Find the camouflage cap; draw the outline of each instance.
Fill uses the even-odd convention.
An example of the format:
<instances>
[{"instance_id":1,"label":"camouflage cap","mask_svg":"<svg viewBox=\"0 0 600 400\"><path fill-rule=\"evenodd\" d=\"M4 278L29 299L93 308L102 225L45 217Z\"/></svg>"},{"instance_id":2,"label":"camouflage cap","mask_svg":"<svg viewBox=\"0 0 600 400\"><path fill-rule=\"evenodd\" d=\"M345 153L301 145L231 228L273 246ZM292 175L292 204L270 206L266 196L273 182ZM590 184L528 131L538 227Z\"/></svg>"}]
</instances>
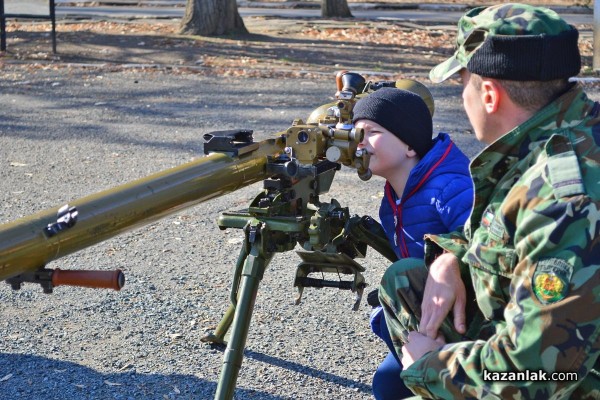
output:
<instances>
[{"instance_id":1,"label":"camouflage cap","mask_svg":"<svg viewBox=\"0 0 600 400\"><path fill-rule=\"evenodd\" d=\"M555 12L547 8L514 3L474 8L466 13L459 21L455 52L453 56L430 71L430 79L436 83L442 82L463 68L467 68L470 72L487 77L522 81L529 80L547 81L552 79L567 78L578 74L581 67L581 59L577 43L578 37L578 30L567 23Z\"/></svg>"}]
</instances>

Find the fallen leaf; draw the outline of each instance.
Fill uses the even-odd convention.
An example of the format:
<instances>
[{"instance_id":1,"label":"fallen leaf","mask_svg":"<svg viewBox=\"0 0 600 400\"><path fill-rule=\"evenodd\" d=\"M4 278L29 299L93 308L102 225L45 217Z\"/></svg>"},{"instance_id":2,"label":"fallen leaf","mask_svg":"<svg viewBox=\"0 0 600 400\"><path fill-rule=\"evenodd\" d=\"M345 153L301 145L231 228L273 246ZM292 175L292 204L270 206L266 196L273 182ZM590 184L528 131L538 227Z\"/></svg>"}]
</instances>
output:
<instances>
[{"instance_id":1,"label":"fallen leaf","mask_svg":"<svg viewBox=\"0 0 600 400\"><path fill-rule=\"evenodd\" d=\"M128 363L121 367L118 371L123 371L132 367L133 367L133 364Z\"/></svg>"}]
</instances>

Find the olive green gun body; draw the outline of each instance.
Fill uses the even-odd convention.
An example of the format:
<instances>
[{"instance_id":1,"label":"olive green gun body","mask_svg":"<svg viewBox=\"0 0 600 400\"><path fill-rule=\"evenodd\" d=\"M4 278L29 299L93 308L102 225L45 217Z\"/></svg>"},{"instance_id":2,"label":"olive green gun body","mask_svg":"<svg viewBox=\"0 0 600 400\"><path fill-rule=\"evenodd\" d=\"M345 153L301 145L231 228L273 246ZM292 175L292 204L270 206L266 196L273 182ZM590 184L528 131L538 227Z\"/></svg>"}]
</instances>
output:
<instances>
[{"instance_id":1,"label":"olive green gun body","mask_svg":"<svg viewBox=\"0 0 600 400\"><path fill-rule=\"evenodd\" d=\"M19 274L40 268L52 261L120 234L155 221L168 215L265 179L267 175L266 168L267 156L275 156L283 151L283 140L271 139L257 143L253 150L237 156L220 153L215 153L186 164L92 195L68 203L68 207L51 208L0 226L0 280L5 280Z\"/></svg>"}]
</instances>

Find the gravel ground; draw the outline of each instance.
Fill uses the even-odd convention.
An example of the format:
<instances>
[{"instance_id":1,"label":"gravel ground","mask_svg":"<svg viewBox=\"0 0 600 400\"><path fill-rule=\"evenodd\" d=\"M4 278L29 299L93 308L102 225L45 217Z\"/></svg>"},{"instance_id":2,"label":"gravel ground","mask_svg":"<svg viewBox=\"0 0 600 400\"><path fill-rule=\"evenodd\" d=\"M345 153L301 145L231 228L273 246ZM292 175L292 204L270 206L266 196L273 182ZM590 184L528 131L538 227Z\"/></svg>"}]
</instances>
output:
<instances>
[{"instance_id":1,"label":"gravel ground","mask_svg":"<svg viewBox=\"0 0 600 400\"><path fill-rule=\"evenodd\" d=\"M242 238L241 231L220 231L215 222L220 212L246 206L260 188L258 183L54 262L48 267L124 270L128 282L121 292L62 287L45 296L39 287L28 283L18 292L5 285L0 286L0 300L3 304L0 316L0 399L212 399L223 357L222 350L199 342L199 338L216 326L227 306L231 276ZM202 134L218 129L253 128L259 141L288 127L294 118L305 118L313 108L331 100L335 89L334 79L313 80L239 79L133 71L109 72L91 69L37 69L28 72L5 65L0 90L0 224L193 160L202 154ZM292 252L274 256L259 291L236 394L237 399L371 399L371 375L386 353L385 345L369 332L368 321L370 307L363 301L358 312L351 312L352 294L331 289L306 289L301 306L293 306L293 279L299 258ZM435 129L448 131L470 158L479 150L460 105L460 87L446 83L431 88L436 100ZM358 214L376 215L383 184L379 178L360 184L353 170L341 169L329 194ZM372 251L364 261L367 282L376 285L387 263Z\"/></svg>"}]
</instances>

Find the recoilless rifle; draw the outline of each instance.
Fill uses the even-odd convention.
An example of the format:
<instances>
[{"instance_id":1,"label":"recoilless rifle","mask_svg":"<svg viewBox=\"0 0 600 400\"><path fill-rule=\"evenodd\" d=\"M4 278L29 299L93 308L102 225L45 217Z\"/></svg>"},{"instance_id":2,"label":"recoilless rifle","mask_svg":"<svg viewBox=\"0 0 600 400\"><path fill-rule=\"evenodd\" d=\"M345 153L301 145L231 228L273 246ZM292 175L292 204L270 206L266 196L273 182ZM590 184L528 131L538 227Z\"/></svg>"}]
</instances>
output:
<instances>
[{"instance_id":1,"label":"recoilless rifle","mask_svg":"<svg viewBox=\"0 0 600 400\"><path fill-rule=\"evenodd\" d=\"M303 262L298 265L294 285L298 292L295 302L299 304L305 287L329 287L353 291L356 295L352 309L357 310L366 284L362 273L365 269L354 259L365 257L368 245L391 261L398 259L379 223L367 216L354 216L336 200L321 202L318 196L329 191L336 172L344 165L355 169L362 180L371 178L368 152L358 148L364 133L352 125L352 110L357 99L385 86L394 86L413 91L423 98L433 114L433 98L423 84L411 80L368 82L358 73L343 71L336 76L337 90L335 102L318 107L305 121L296 118L288 129L267 140L254 142L251 130L218 131L204 135L204 158L77 200L58 208L52 208L0 226L0 278L17 290L26 282L39 283L47 294L58 285L70 285L120 290L126 282L122 271L99 271L47 269L47 263L176 212L262 180L264 186L245 211L221 213L217 223L220 229L237 228L244 231L244 240L234 271L229 307L214 332L201 339L206 342L227 345L214 399L233 399L258 287L268 264L275 253L291 251L300 246L297 252ZM325 273L337 276L337 280L325 279ZM226 344L225 337L231 327L231 335ZM340 276L352 276L351 280L342 280Z\"/></svg>"}]
</instances>

